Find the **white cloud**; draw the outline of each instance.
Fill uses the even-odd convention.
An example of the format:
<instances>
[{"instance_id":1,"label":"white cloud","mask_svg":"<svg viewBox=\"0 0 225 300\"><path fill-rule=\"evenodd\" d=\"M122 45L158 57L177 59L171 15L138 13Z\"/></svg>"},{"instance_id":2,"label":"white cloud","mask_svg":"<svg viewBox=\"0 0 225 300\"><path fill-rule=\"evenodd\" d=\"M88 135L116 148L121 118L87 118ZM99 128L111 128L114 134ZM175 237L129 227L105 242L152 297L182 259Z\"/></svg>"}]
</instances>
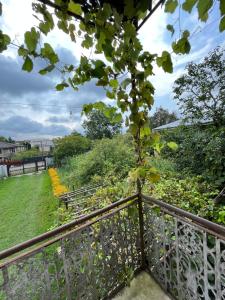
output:
<instances>
[{"instance_id":1,"label":"white cloud","mask_svg":"<svg viewBox=\"0 0 225 300\"><path fill-rule=\"evenodd\" d=\"M69 108L76 105L81 106L81 102L89 102L101 100L108 104L113 104L113 102L101 94L96 92L93 86L87 86L80 98L78 94L61 94L61 98L53 91L46 91L45 97L40 97L39 102L56 104L61 102L65 103L65 109L49 109L37 108L38 115L34 108L28 106L24 107L5 108L4 117L10 117L16 114L20 116L28 115L33 120L41 123L45 125L49 125L48 118L52 116L68 116L71 121L63 124L71 129L81 130L81 120L76 113L78 112ZM207 35L207 30L203 34L198 32L198 24L196 21L197 16L195 12L194 15L183 17L182 22L182 28L187 26L191 27L191 32L197 30L191 39L193 43L192 50L189 55L181 56L172 55L174 66L174 74L163 73L165 72L156 66L154 68L155 75L150 78L156 89L155 98L164 97L166 99L172 99L172 87L174 80L184 72L184 65L191 60L198 61L202 59L211 49L215 47L215 36L211 34ZM16 44L21 44L23 41L23 34L38 22L32 14L31 0L3 0L3 19L0 20L1 28L13 38ZM172 23L176 22L177 15L167 17L162 8L158 8L156 11L141 29L139 35L144 49L153 53L161 54L163 50L171 51L171 45L172 39L170 39L166 28L167 23ZM69 37L61 31L54 30L48 35L47 40L56 48L68 48L78 60L83 53L91 57L94 55L88 50L81 49L81 39L78 38L76 43L72 43ZM15 49L11 48L2 54L15 58L17 54ZM28 93L20 101L34 101ZM171 101L171 105L175 108L175 104ZM72 110L72 116L69 115ZM45 41L46 37L42 39ZM199 24L203 27L203 24Z\"/></svg>"}]
</instances>

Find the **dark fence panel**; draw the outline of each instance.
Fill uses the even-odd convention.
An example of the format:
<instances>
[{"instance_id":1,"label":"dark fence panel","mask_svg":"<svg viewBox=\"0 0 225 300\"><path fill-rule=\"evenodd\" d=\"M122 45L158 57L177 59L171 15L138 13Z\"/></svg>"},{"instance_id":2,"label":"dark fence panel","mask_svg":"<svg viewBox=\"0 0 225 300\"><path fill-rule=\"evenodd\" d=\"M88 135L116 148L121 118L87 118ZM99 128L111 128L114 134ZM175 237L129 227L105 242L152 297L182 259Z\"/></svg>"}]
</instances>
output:
<instances>
[{"instance_id":1,"label":"dark fence panel","mask_svg":"<svg viewBox=\"0 0 225 300\"><path fill-rule=\"evenodd\" d=\"M225 300L225 236L220 233L225 232L225 228L221 226L159 201L143 196L144 200L144 220L145 232L144 236L145 242L145 250L147 261L149 271L162 287L166 291L170 293L175 299L182 300Z\"/></svg>"}]
</instances>

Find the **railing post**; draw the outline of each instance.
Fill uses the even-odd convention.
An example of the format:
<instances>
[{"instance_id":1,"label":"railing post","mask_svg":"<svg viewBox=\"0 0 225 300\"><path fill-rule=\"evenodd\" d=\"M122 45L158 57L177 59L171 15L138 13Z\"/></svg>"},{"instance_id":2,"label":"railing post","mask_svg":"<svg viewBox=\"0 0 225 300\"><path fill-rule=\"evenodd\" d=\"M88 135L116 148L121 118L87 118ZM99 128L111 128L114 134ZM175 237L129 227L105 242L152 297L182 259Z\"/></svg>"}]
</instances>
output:
<instances>
[{"instance_id":1,"label":"railing post","mask_svg":"<svg viewBox=\"0 0 225 300\"><path fill-rule=\"evenodd\" d=\"M141 268L144 269L145 269L146 265L145 246L144 239L144 227L143 210L142 195L139 191L138 196L138 205L139 219L140 237L140 241L141 259Z\"/></svg>"}]
</instances>

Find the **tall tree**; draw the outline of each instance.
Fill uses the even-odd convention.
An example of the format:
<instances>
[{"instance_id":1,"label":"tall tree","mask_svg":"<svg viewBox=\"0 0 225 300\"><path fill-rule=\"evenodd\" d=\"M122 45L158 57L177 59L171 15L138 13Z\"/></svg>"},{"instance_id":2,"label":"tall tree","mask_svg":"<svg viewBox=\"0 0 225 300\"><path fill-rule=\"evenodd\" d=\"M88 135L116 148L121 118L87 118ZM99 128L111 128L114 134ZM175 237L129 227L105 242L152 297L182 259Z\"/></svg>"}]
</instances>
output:
<instances>
[{"instance_id":1,"label":"tall tree","mask_svg":"<svg viewBox=\"0 0 225 300\"><path fill-rule=\"evenodd\" d=\"M86 136L91 139L111 138L115 135L121 132L122 122L115 122L111 121L108 117L106 117L104 113L98 110L92 110L91 112L87 114L87 118L88 119L83 122L83 127L85 130Z\"/></svg>"},{"instance_id":2,"label":"tall tree","mask_svg":"<svg viewBox=\"0 0 225 300\"><path fill-rule=\"evenodd\" d=\"M150 124L152 128L155 128L159 126L164 125L177 120L178 118L175 112L170 113L168 110L163 108L164 107L158 107L156 111L150 118Z\"/></svg>"},{"instance_id":3,"label":"tall tree","mask_svg":"<svg viewBox=\"0 0 225 300\"><path fill-rule=\"evenodd\" d=\"M205 120L212 120L216 127L220 127L225 125L225 56L223 48L218 47L213 51L199 63L189 63L186 68L187 72L175 81L173 91L183 114L189 119L196 121Z\"/></svg>"}]
</instances>

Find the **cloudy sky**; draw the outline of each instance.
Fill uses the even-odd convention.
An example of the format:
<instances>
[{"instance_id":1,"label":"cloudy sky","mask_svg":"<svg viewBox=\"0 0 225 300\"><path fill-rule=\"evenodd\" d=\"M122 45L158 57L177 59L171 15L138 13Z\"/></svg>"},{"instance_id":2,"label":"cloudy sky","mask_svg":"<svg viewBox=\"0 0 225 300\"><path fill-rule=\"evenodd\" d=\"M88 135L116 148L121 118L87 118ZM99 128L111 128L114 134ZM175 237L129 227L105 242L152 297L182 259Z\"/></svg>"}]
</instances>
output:
<instances>
[{"instance_id":1,"label":"cloudy sky","mask_svg":"<svg viewBox=\"0 0 225 300\"><path fill-rule=\"evenodd\" d=\"M43 65L42 61L37 61L31 75L21 70L22 61L17 56L16 49L12 46L0 56L0 135L10 136L18 140L21 139L41 137L55 137L69 134L73 129L82 132L82 119L80 115L82 104L97 101L103 101L110 102L105 97L104 91L91 82L80 88L79 92L75 92L70 89L60 92L55 91L55 85L60 82L60 75L56 73L41 77L37 72ZM173 74L166 74L155 66L155 76L151 78L156 89L154 110L161 105L171 111L179 111L172 95L172 86L175 79L185 72L185 65L190 61L199 61L211 50L220 45L224 46L225 35L218 32L219 14L218 7L214 5L207 24L198 21L196 11L191 16L182 12L180 22L177 14L170 16L165 14L160 7L139 32L140 38L145 49L153 53L160 53L164 50L171 52L171 34L165 29L168 22L178 28L190 30L192 47L190 54L185 56L172 56L175 69ZM11 36L15 44L23 44L23 33L38 22L32 15L31 0L2 0L3 6L3 14L0 20L0 29ZM54 30L48 37L48 41L54 46L60 58L63 63L77 63L82 53L90 55L88 51L84 52L79 43L71 43L69 39L62 31Z\"/></svg>"}]
</instances>

